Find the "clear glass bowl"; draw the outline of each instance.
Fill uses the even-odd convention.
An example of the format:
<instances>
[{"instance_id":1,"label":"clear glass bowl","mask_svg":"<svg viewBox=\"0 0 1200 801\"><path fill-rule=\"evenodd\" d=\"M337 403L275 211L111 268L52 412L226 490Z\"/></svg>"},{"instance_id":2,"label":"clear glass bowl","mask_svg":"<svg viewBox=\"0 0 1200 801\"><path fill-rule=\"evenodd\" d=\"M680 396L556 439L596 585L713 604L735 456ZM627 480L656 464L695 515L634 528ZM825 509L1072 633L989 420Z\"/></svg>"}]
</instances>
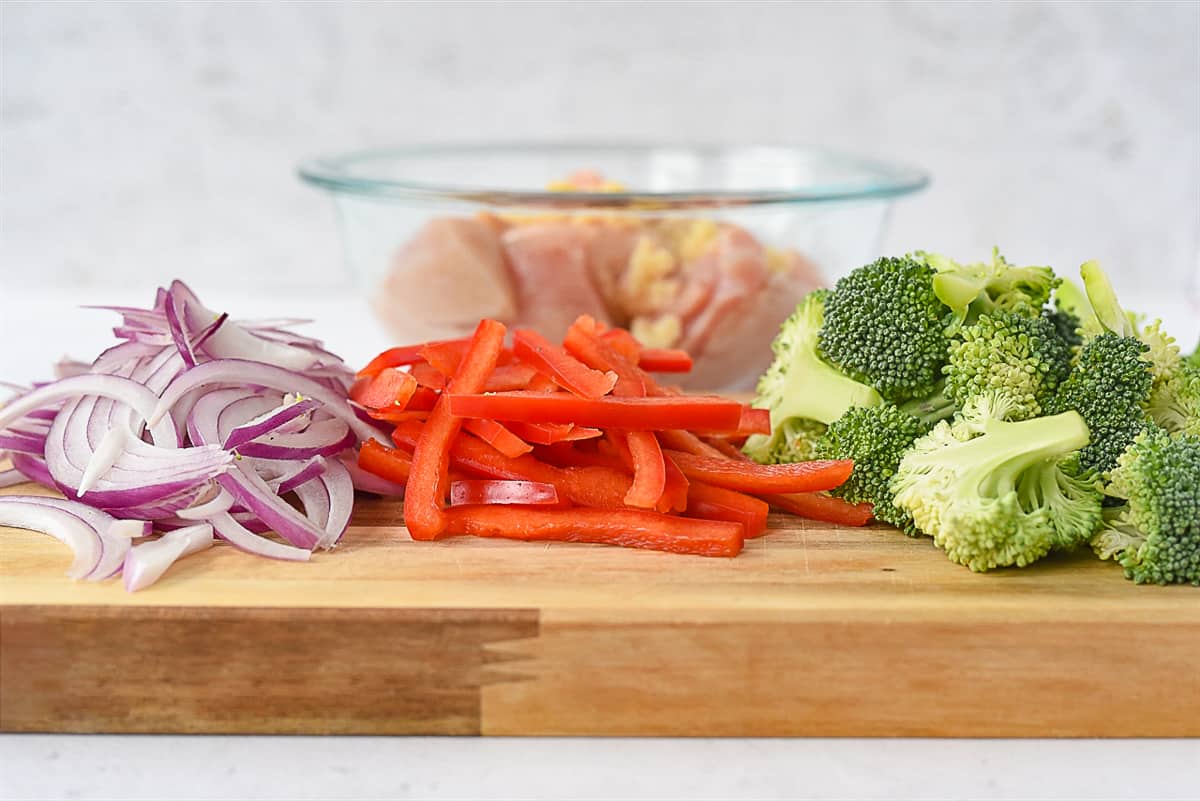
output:
<instances>
[{"instance_id":1,"label":"clear glass bowl","mask_svg":"<svg viewBox=\"0 0 1200 801\"><path fill-rule=\"evenodd\" d=\"M610 144L494 144L429 146L365 152L312 160L300 166L301 178L333 193L347 256L377 319L397 343L466 336L483 315L535 329L556 340L578 313L588 313L608 323L628 327L650 346L688 348L697 362L695 371L677 382L684 386L714 390L747 389L770 361L769 344L782 321L805 293L878 256L892 202L927 185L924 171L815 149L767 146L690 146Z\"/></svg>"}]
</instances>

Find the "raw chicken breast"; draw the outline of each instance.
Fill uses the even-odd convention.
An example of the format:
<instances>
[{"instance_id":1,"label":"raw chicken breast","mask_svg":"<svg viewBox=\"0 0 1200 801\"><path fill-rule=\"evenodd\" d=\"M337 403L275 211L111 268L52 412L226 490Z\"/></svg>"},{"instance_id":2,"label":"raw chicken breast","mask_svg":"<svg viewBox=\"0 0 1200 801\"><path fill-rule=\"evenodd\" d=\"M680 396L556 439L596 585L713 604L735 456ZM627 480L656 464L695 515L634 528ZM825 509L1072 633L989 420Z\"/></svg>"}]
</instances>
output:
<instances>
[{"instance_id":1,"label":"raw chicken breast","mask_svg":"<svg viewBox=\"0 0 1200 801\"><path fill-rule=\"evenodd\" d=\"M428 222L394 257L389 272L374 295L373 310L393 335L403 341L419 341L469 335L482 317L509 321L516 316L518 307L512 280L506 267L498 227L486 220L471 218L438 218Z\"/></svg>"},{"instance_id":2,"label":"raw chicken breast","mask_svg":"<svg viewBox=\"0 0 1200 801\"><path fill-rule=\"evenodd\" d=\"M501 242L511 273L517 304L516 322L522 326L533 328L552 340L561 339L572 322L581 314L589 314L600 320L610 319L606 305L593 282L589 268L589 255L597 233L589 226L565 222L539 222L512 227L502 235Z\"/></svg>"}]
</instances>

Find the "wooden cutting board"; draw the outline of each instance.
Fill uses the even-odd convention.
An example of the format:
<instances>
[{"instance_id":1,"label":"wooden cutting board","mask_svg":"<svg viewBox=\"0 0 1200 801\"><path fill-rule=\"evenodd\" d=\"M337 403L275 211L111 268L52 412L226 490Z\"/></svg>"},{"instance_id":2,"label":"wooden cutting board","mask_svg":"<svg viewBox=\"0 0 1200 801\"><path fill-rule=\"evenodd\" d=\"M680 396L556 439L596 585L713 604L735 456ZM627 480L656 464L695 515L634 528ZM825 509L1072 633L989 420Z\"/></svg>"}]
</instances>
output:
<instances>
[{"instance_id":1,"label":"wooden cutting board","mask_svg":"<svg viewBox=\"0 0 1200 801\"><path fill-rule=\"evenodd\" d=\"M1084 554L1055 556L1027 569L977 575L949 562L928 540L913 540L881 525L855 531L773 515L770 535L750 542L737 559L708 559L585 545L529 544L471 539L415 544L405 534L396 501L362 501L342 546L303 565L259 560L223 546L186 559L151 589L129 596L118 582L74 583L63 576L70 553L48 536L0 529L0 728L6 731L115 732L665 735L982 736L1200 736L1200 591L1190 587L1137 587L1117 568Z\"/></svg>"}]
</instances>

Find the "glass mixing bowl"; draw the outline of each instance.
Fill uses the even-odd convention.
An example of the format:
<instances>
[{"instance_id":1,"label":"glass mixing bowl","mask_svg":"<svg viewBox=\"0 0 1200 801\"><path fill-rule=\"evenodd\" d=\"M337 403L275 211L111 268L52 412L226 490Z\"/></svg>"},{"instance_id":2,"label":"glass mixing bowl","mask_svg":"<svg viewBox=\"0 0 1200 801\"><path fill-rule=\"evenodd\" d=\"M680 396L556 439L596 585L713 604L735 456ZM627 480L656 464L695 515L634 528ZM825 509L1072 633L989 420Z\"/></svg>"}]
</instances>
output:
<instances>
[{"instance_id":1,"label":"glass mixing bowl","mask_svg":"<svg viewBox=\"0 0 1200 801\"><path fill-rule=\"evenodd\" d=\"M495 144L427 146L364 152L312 160L300 166L301 178L333 194L348 260L378 321L397 344L469 335L481 316L535 329L557 340L577 314L589 314L609 324L627 327L648 346L687 348L696 360L694 372L673 380L686 387L711 390L747 389L771 360L769 344L802 295L877 257L893 200L927 186L928 176L920 170L815 149L771 146L690 146L609 144Z\"/></svg>"}]
</instances>

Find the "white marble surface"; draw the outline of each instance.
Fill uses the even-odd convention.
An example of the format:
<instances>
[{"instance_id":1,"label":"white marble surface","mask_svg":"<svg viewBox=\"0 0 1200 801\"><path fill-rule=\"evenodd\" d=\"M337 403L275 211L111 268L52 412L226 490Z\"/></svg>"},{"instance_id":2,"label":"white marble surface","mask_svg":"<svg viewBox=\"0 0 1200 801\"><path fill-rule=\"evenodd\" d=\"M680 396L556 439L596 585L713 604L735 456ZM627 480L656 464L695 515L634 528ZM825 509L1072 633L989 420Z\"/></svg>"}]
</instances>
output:
<instances>
[{"instance_id":1,"label":"white marble surface","mask_svg":"<svg viewBox=\"0 0 1200 801\"><path fill-rule=\"evenodd\" d=\"M329 203L294 177L293 165L306 155L409 141L604 137L815 143L923 164L935 175L931 190L898 206L887 250L921 247L972 259L999 243L1015 260L1064 266L1099 257L1111 268L1120 287L1152 282L1178 292L1199 267L1200 225L1200 5L1194 2L846 3L345 3L311 2L54 3L0 2L0 171L0 285L107 285L176 275L258 286L277 284L282 271L294 286L328 286L344 278Z\"/></svg>"},{"instance_id":2,"label":"white marble surface","mask_svg":"<svg viewBox=\"0 0 1200 801\"><path fill-rule=\"evenodd\" d=\"M0 799L144 799L154 801L173 799L354 799L544 799L554 801L585 799L784 799L948 801L971 799L1104 799L1108 801L1196 801L1195 765L1200 764L1200 741L907 740L569 739L59 736L0 735Z\"/></svg>"}]
</instances>

